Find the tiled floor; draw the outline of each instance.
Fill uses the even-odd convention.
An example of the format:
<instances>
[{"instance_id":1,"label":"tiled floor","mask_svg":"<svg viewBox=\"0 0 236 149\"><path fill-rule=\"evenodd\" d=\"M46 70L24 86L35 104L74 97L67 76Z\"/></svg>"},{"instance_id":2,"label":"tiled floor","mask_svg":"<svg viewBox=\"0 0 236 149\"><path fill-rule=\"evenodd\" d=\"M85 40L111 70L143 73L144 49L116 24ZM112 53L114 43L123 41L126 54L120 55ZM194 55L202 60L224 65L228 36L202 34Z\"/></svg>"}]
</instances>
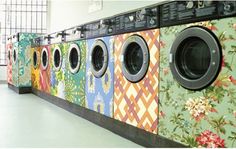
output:
<instances>
[{"instance_id":1,"label":"tiled floor","mask_svg":"<svg viewBox=\"0 0 236 149\"><path fill-rule=\"evenodd\" d=\"M115 134L92 123L60 108L32 94L19 95L6 87L8 86L4 84L0 84L0 147L31 147L35 148L40 147L136 147L142 147Z\"/></svg>"}]
</instances>

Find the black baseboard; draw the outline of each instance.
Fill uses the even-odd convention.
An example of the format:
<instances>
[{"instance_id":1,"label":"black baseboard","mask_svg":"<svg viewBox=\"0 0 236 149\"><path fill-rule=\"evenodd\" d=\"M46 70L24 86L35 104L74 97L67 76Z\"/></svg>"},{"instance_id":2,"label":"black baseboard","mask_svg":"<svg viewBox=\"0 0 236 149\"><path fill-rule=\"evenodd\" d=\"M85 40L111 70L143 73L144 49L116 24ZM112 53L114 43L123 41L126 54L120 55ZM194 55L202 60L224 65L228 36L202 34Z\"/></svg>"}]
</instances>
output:
<instances>
[{"instance_id":1,"label":"black baseboard","mask_svg":"<svg viewBox=\"0 0 236 149\"><path fill-rule=\"evenodd\" d=\"M17 87L13 85L8 83L8 87L14 91L19 94L32 93L32 88L30 87Z\"/></svg>"},{"instance_id":2,"label":"black baseboard","mask_svg":"<svg viewBox=\"0 0 236 149\"><path fill-rule=\"evenodd\" d=\"M158 135L156 135L146 131L133 126L114 119L103 115L94 111L88 109L75 104L69 102L60 98L45 93L33 88L32 91L34 94L58 106L87 120L108 130L136 143L145 147L166 147L183 148L188 147L181 144L173 141Z\"/></svg>"}]
</instances>

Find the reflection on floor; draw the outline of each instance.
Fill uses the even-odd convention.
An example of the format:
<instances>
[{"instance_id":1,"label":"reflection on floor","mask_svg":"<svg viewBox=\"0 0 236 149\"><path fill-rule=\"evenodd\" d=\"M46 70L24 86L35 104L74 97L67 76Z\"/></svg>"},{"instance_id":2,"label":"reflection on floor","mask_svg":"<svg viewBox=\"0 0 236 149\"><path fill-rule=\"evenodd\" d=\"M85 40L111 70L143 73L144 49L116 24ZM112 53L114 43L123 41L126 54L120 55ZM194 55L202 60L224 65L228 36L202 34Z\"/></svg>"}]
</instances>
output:
<instances>
[{"instance_id":1,"label":"reflection on floor","mask_svg":"<svg viewBox=\"0 0 236 149\"><path fill-rule=\"evenodd\" d=\"M19 95L7 88L7 84L0 84L0 147L34 147L32 148L41 147L136 147L142 147L115 134L92 123L60 108L32 94Z\"/></svg>"}]
</instances>

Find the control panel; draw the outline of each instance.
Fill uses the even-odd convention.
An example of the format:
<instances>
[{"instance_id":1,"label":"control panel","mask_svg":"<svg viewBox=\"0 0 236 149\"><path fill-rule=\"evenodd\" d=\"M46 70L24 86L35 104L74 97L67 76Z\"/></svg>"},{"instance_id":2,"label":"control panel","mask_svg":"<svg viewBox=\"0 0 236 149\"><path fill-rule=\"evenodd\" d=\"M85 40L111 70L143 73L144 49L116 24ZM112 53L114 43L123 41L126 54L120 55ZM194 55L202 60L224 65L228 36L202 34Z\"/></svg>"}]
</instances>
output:
<instances>
[{"instance_id":1,"label":"control panel","mask_svg":"<svg viewBox=\"0 0 236 149\"><path fill-rule=\"evenodd\" d=\"M159 27L159 21L158 17L159 13L158 10L158 6L151 8L145 8L132 12L118 16L116 16L115 21L116 34L117 33L122 33L132 31L144 30L146 29Z\"/></svg>"},{"instance_id":2,"label":"control panel","mask_svg":"<svg viewBox=\"0 0 236 149\"><path fill-rule=\"evenodd\" d=\"M198 21L209 20L223 17L235 15L236 13L236 1L205 1L201 0L195 1L189 0L187 1L176 1L164 4L160 6L160 12L161 16L160 21L160 25L161 27L166 26L180 24L194 22Z\"/></svg>"},{"instance_id":3,"label":"control panel","mask_svg":"<svg viewBox=\"0 0 236 149\"><path fill-rule=\"evenodd\" d=\"M113 18L106 18L108 19L104 19L91 23L85 25L86 33L86 38L90 38L104 36L111 35L115 33L115 19Z\"/></svg>"},{"instance_id":4,"label":"control panel","mask_svg":"<svg viewBox=\"0 0 236 149\"><path fill-rule=\"evenodd\" d=\"M20 40L19 37L19 33L15 33L17 34L12 35L12 40L13 44L14 42L18 42Z\"/></svg>"},{"instance_id":5,"label":"control panel","mask_svg":"<svg viewBox=\"0 0 236 149\"><path fill-rule=\"evenodd\" d=\"M51 40L50 44L51 42L51 44L60 43L65 41L67 35L68 37L69 34L65 32L67 31L60 31L62 32L58 32L50 35L52 37Z\"/></svg>"},{"instance_id":6,"label":"control panel","mask_svg":"<svg viewBox=\"0 0 236 149\"><path fill-rule=\"evenodd\" d=\"M85 32L86 30L84 26L79 26L77 27L76 27L66 30L66 33L69 35L67 35L65 40L68 41L73 41L85 38Z\"/></svg>"}]
</instances>

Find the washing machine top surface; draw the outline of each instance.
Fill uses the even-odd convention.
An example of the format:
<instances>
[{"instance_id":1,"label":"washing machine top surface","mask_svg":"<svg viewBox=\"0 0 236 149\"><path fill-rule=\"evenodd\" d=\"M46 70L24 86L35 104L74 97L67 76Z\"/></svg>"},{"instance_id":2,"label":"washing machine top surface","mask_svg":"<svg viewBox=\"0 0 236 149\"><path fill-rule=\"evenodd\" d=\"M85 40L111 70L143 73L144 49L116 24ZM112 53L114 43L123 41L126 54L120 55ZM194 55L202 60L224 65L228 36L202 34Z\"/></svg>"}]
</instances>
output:
<instances>
[{"instance_id":1,"label":"washing machine top surface","mask_svg":"<svg viewBox=\"0 0 236 149\"><path fill-rule=\"evenodd\" d=\"M221 18L228 17L236 16L236 1L176 1L172 2L166 3L160 6L160 27L170 26L175 25L201 21L208 20L217 19Z\"/></svg>"}]
</instances>

